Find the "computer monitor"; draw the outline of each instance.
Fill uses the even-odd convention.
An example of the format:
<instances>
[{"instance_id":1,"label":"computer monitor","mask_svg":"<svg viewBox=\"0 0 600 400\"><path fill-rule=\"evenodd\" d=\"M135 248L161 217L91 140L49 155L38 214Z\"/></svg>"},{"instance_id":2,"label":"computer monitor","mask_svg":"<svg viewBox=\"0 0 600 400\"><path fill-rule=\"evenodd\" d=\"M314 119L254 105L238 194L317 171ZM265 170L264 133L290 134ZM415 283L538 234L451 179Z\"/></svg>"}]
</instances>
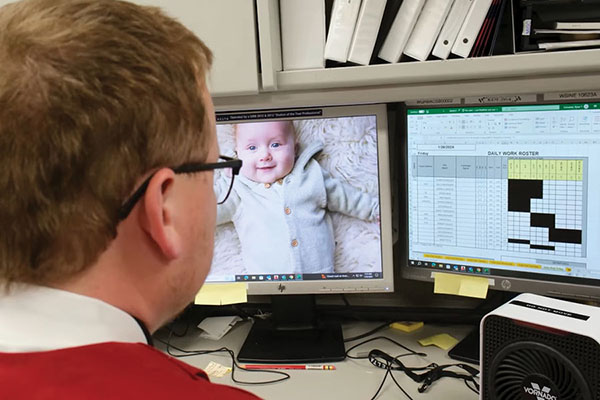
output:
<instances>
[{"instance_id":1,"label":"computer monitor","mask_svg":"<svg viewBox=\"0 0 600 400\"><path fill-rule=\"evenodd\" d=\"M314 294L393 292L391 195L387 116L386 106L381 104L338 107L319 107L223 112L217 112L217 133L221 154L241 159L244 164L239 175L235 177L231 194L224 204L217 206L217 229L213 262L207 282L244 282L250 295L271 294L275 320L268 323L256 321L243 349L238 356L241 361L306 362L340 359L345 356L340 327L322 323L314 318ZM217 180L226 191L229 176L220 176Z\"/></svg>"},{"instance_id":2,"label":"computer monitor","mask_svg":"<svg viewBox=\"0 0 600 400\"><path fill-rule=\"evenodd\" d=\"M400 273L406 279L433 280L437 272L486 277L492 289L527 292L566 298L600 299L600 103L553 104L540 102L535 104L515 105L458 106L434 108L410 107L406 108L407 256Z\"/></svg>"}]
</instances>

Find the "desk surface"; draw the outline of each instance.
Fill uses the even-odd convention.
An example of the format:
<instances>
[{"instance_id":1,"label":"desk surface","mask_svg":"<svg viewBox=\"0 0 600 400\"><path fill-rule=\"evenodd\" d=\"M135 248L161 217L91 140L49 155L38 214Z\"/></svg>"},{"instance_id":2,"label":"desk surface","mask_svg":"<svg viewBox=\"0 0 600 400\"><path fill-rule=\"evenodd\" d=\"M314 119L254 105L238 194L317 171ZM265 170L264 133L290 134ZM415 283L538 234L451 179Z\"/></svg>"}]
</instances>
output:
<instances>
[{"instance_id":1,"label":"desk surface","mask_svg":"<svg viewBox=\"0 0 600 400\"><path fill-rule=\"evenodd\" d=\"M285 370L292 378L279 383L256 385L236 385L231 379L231 373L219 378L211 377L212 382L241 387L265 399L284 399L288 400L301 399L372 399L387 372L374 366L366 359L361 360L347 359L333 364L337 370L331 371L297 370ZM458 362L447 356L447 351L433 346L422 347L417 340L441 333L448 333L460 340L471 330L473 326L443 326L427 325L411 333L406 333L390 329L385 329L373 335L389 337L416 351L426 353L427 357L412 356L403 360L406 365L426 365L432 362L439 364L450 364ZM406 376L403 372L397 371L393 373L397 381L413 399L475 400L479 397L466 386L462 380L451 378L443 378L433 383L425 393L418 393L417 389L419 385ZM200 331L194 327L183 337L172 337L171 343L186 350L201 350L214 349L225 346L237 353L243 342L251 325L250 321L238 324L218 342L204 339L199 336ZM181 360L204 370L211 361L231 368L231 357L224 352L207 355L186 357ZM407 398L395 384L388 376L377 398L379 400ZM380 340L363 345L355 351L366 352L376 347L395 356L406 352L389 342ZM358 322L343 325L344 336L348 338L364 333L377 326L375 322ZM236 378L240 380L263 380L274 379L276 375L236 370ZM164 351L165 346L157 340L156 346ZM347 348L362 341L345 343ZM159 332L157 338L166 339Z\"/></svg>"}]
</instances>

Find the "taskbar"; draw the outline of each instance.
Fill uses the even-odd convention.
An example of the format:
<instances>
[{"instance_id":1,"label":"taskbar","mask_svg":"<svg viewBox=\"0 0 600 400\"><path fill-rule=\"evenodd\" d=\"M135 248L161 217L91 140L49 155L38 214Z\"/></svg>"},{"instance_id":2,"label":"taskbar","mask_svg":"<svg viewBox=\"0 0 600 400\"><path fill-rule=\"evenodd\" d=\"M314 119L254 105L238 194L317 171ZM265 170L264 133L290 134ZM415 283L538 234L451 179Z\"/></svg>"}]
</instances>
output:
<instances>
[{"instance_id":1,"label":"taskbar","mask_svg":"<svg viewBox=\"0 0 600 400\"><path fill-rule=\"evenodd\" d=\"M503 275L510 274L513 276L518 276L515 274L541 273L546 274L551 274L559 276L565 276L591 278L589 271L585 267L585 263L577 268L571 265L566 265L566 263L561 263L561 265L548 265L538 261L534 263L530 262L526 263L520 262L500 260L486 260L481 262L502 266L495 268L491 267L467 265L457 260L453 260L453 262L439 261L427 261L415 259L408 259L409 266L433 269L445 270L464 273L488 275ZM586 275L580 276L576 275L582 270Z\"/></svg>"},{"instance_id":2,"label":"taskbar","mask_svg":"<svg viewBox=\"0 0 600 400\"><path fill-rule=\"evenodd\" d=\"M491 275L491 268L473 266L456 263L433 262L429 261L416 260L410 259L408 262L410 266L426 268L456 272L470 273L472 274Z\"/></svg>"},{"instance_id":3,"label":"taskbar","mask_svg":"<svg viewBox=\"0 0 600 400\"><path fill-rule=\"evenodd\" d=\"M351 273L323 273L301 274L253 274L235 275L235 281L253 282L276 281L304 281L327 280L340 280L363 279L381 279L383 274L380 272L353 272Z\"/></svg>"}]
</instances>

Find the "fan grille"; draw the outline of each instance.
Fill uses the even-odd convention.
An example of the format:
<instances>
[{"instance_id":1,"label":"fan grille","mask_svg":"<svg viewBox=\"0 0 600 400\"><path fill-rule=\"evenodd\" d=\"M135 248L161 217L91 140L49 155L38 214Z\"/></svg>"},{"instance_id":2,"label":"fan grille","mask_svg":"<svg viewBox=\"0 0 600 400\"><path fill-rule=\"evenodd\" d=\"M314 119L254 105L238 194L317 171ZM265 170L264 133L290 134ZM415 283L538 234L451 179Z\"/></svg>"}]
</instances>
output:
<instances>
[{"instance_id":1,"label":"fan grille","mask_svg":"<svg viewBox=\"0 0 600 400\"><path fill-rule=\"evenodd\" d=\"M563 355L548 346L534 342L524 341L511 344L503 349L494 357L488 377L491 392L497 400L537 398L533 391L546 388L547 398L559 400L592 400L585 380L574 364Z\"/></svg>"},{"instance_id":2,"label":"fan grille","mask_svg":"<svg viewBox=\"0 0 600 400\"><path fill-rule=\"evenodd\" d=\"M600 347L597 342L588 337L570 333L561 334L515 323L510 319L498 316L490 316L485 320L483 328L482 377L482 399L511 400L528 398L523 391L527 376L540 375L538 380L551 379L547 385L553 384L555 392L564 393L556 400L587 399L600 400L597 388L600 377L600 369L597 364L600 359ZM508 389L516 381L520 390L518 395Z\"/></svg>"}]
</instances>

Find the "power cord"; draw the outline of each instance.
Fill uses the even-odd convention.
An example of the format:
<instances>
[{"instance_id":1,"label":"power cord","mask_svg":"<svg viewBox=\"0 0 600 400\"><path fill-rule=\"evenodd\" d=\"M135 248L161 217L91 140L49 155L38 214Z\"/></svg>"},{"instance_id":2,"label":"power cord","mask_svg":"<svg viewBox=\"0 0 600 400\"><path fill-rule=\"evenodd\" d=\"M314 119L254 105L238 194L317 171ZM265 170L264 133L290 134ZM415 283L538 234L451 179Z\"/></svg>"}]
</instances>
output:
<instances>
[{"instance_id":1,"label":"power cord","mask_svg":"<svg viewBox=\"0 0 600 400\"><path fill-rule=\"evenodd\" d=\"M468 388L478 394L479 392L479 383L477 382L479 370L467 364L461 364L463 363L439 365L434 362L422 367L407 367L399 360L400 356L394 357L378 349L372 349L368 356L369 361L376 367L388 370L400 370L417 383L422 383L418 389L419 393L423 393L436 381L444 377L448 377L462 379ZM455 367L467 372L456 372L448 369ZM425 371L420 374L416 371ZM473 387L468 384L473 384Z\"/></svg>"},{"instance_id":2,"label":"power cord","mask_svg":"<svg viewBox=\"0 0 600 400\"><path fill-rule=\"evenodd\" d=\"M225 346L217 349L205 350L188 350L180 348L172 344L171 340L174 335L173 331L169 329L169 335L166 341L158 338L154 338L158 341L166 345L166 350L168 354L176 358L180 358L201 355L216 353L225 352L230 356L232 364L231 373L231 377L232 381L239 384L250 385L270 384L284 381L290 378L289 374L283 371L267 370L250 370L240 366L235 360L235 352ZM253 373L264 373L280 375L280 378L264 381L245 381L236 379L236 368L245 371ZM174 350L179 353L172 352Z\"/></svg>"},{"instance_id":3,"label":"power cord","mask_svg":"<svg viewBox=\"0 0 600 400\"><path fill-rule=\"evenodd\" d=\"M356 348L368 343L375 341L380 340L388 341L400 347L409 352L409 354L427 357L427 353L417 352L390 338L382 336L377 336L361 342L347 349L346 353L346 357L353 359L367 359L369 355L360 356L362 355L358 355L354 356L349 353Z\"/></svg>"},{"instance_id":4,"label":"power cord","mask_svg":"<svg viewBox=\"0 0 600 400\"><path fill-rule=\"evenodd\" d=\"M375 367L387 370L382 381L372 399L376 398L382 389L384 384L389 376L409 400L413 400L410 396L397 381L393 373L395 371L401 371L414 381L421 384L418 388L419 393L423 393L436 381L444 377L454 378L463 380L466 386L472 391L479 394L479 385L478 380L479 370L467 364L461 364L463 363L440 365L433 363L424 366L414 367L407 367L400 361L400 357L415 356L427 357L426 353L418 352L411 349L392 339L382 336L378 336L363 341L352 346L346 352L346 357L352 359L368 359ZM352 351L368 343L381 340L388 341L407 351L408 352L394 357L378 349L372 349L366 355L363 353L351 354ZM452 368L458 368L466 372L457 372L452 370ZM372 331L379 331L381 327L377 328ZM364 335L360 335L356 337L361 337Z\"/></svg>"},{"instance_id":5,"label":"power cord","mask_svg":"<svg viewBox=\"0 0 600 400\"><path fill-rule=\"evenodd\" d=\"M386 322L376 327L369 331L359 335L345 339L344 338L344 342L348 342L358 340L371 335L375 333L388 327L393 321L389 322Z\"/></svg>"},{"instance_id":6,"label":"power cord","mask_svg":"<svg viewBox=\"0 0 600 400\"><path fill-rule=\"evenodd\" d=\"M360 353L356 355L349 354L351 351L370 342L381 340L388 341L409 352L408 353L400 355L397 358L410 355L427 356L426 353L417 352L388 337L381 336L377 336L358 343L346 350L346 357L352 359L369 359L369 355L360 355ZM391 363L389 367L385 367L386 371L380 384L371 400L373 400L378 396L386 381L389 375L395 384L404 394L409 400L414 400L399 383L394 376L392 372L393 369ZM386 324L374 329L367 334L370 334L380 330L384 327L389 325L389 323ZM347 340L345 341L355 340L360 337L369 336L364 334Z\"/></svg>"}]
</instances>

